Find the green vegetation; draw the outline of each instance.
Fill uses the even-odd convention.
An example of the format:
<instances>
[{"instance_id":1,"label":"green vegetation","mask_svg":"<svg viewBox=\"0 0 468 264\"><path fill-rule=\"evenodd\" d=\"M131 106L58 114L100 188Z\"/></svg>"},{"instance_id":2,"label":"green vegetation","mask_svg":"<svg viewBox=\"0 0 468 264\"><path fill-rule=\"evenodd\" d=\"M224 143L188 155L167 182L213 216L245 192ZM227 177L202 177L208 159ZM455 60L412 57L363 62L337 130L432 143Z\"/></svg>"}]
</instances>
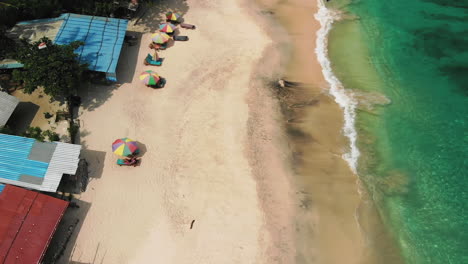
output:
<instances>
[{"instance_id":1,"label":"green vegetation","mask_svg":"<svg viewBox=\"0 0 468 264\"><path fill-rule=\"evenodd\" d=\"M60 139L59 135L53 131L49 130L42 131L42 129L38 127L29 127L21 136L27 137L29 138L33 138L41 142L44 142L47 138L49 142L55 141L59 141Z\"/></svg>"},{"instance_id":2,"label":"green vegetation","mask_svg":"<svg viewBox=\"0 0 468 264\"><path fill-rule=\"evenodd\" d=\"M77 41L73 42L68 45L55 45L49 39L44 37L40 40L31 44L24 40L17 46L14 58L24 65L24 69L13 71L13 76L15 80L20 80L24 82L24 92L31 93L39 86L44 87L44 92L54 98L59 97L67 97L73 93L80 82L82 78L83 73L88 67L84 64L80 64L74 51L78 47L83 43ZM37 47L42 42L46 43L46 48L40 49Z\"/></svg>"},{"instance_id":3,"label":"green vegetation","mask_svg":"<svg viewBox=\"0 0 468 264\"><path fill-rule=\"evenodd\" d=\"M44 115L45 118L48 119L54 116L52 115L54 114L48 113L50 112L45 112Z\"/></svg>"},{"instance_id":4,"label":"green vegetation","mask_svg":"<svg viewBox=\"0 0 468 264\"><path fill-rule=\"evenodd\" d=\"M7 126L0 126L0 133L5 134L14 135L14 133L12 129L11 129Z\"/></svg>"},{"instance_id":5,"label":"green vegetation","mask_svg":"<svg viewBox=\"0 0 468 264\"><path fill-rule=\"evenodd\" d=\"M12 53L14 51L15 43L14 41L6 36L5 35L5 29L0 27L0 60L7 58L8 54Z\"/></svg>"},{"instance_id":6,"label":"green vegetation","mask_svg":"<svg viewBox=\"0 0 468 264\"><path fill-rule=\"evenodd\" d=\"M45 135L44 137L43 132L41 128L37 127L28 127L28 128L21 136L27 137L29 138L33 138L37 140L43 142L45 139Z\"/></svg>"},{"instance_id":7,"label":"green vegetation","mask_svg":"<svg viewBox=\"0 0 468 264\"><path fill-rule=\"evenodd\" d=\"M60 140L60 136L56 133L50 130L45 130L47 131L43 131L42 135L48 138L50 142L54 141L58 141Z\"/></svg>"},{"instance_id":8,"label":"green vegetation","mask_svg":"<svg viewBox=\"0 0 468 264\"><path fill-rule=\"evenodd\" d=\"M12 26L19 21L56 17L63 13L76 13L88 15L104 16L108 17L113 12L120 6L119 2L128 3L128 1L102 0L24 0L2 0L0 3L0 12L3 16L0 16L0 25Z\"/></svg>"}]
</instances>

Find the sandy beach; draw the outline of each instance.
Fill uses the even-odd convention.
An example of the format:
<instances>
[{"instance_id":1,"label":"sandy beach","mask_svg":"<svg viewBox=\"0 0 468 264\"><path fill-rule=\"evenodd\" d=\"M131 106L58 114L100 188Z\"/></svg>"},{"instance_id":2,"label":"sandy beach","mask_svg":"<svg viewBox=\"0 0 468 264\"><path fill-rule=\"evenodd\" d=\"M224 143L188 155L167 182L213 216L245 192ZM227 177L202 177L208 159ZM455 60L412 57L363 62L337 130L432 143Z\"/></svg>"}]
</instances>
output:
<instances>
[{"instance_id":1,"label":"sandy beach","mask_svg":"<svg viewBox=\"0 0 468 264\"><path fill-rule=\"evenodd\" d=\"M313 16L317 9L316 2L301 0L278 1L272 0L258 0L258 8L248 1L227 1L217 0L195 1L166 0L150 8L140 20L128 27L141 37L139 45L125 47L120 58L117 75L120 84L109 86L90 86L80 92L84 102L80 111L80 141L84 148L83 155L89 162L91 180L85 193L78 197L81 209L75 213L81 220L60 263L365 263L365 249L356 219L359 198L355 176L341 157L348 143L341 131L343 124L342 111L327 92L327 86L314 53L316 31L320 26ZM168 10L182 13L186 23L196 24L197 30L180 29L180 34L190 37L189 42L178 42L158 54L165 59L162 67L144 66L142 62L149 52L150 34L154 32ZM120 167L115 164L117 157L111 151L111 142L120 137L129 137L138 141L141 148L141 165L137 167ZM138 74L152 68L168 81L163 89L150 89L139 82ZM273 84L281 77L301 83L278 101Z\"/></svg>"},{"instance_id":2,"label":"sandy beach","mask_svg":"<svg viewBox=\"0 0 468 264\"><path fill-rule=\"evenodd\" d=\"M82 219L62 259L61 263L293 263L295 254L294 237L294 194L291 173L287 166L289 153L281 133L279 109L265 87L260 87L262 76L256 70L265 51L273 42L242 6L234 1L211 0L207 1L166 1L148 11L138 25L129 27L130 31L143 32L139 46L125 47L120 58L117 77L122 84L111 86L92 86L82 92L83 106L79 113L80 125L80 141L84 148L83 155L89 162L91 179L86 192L79 197ZM149 51L150 35L169 9L181 12L186 22L197 25L197 29L192 31L181 29L180 34L190 37L189 42L177 42L159 55L165 58L162 67L144 66L142 62ZM120 167L115 164L117 157L111 151L111 142L120 137L129 137L138 141L141 147L141 165L137 167ZM137 78L141 71L152 68L168 81L163 89L152 89L144 86Z\"/></svg>"}]
</instances>

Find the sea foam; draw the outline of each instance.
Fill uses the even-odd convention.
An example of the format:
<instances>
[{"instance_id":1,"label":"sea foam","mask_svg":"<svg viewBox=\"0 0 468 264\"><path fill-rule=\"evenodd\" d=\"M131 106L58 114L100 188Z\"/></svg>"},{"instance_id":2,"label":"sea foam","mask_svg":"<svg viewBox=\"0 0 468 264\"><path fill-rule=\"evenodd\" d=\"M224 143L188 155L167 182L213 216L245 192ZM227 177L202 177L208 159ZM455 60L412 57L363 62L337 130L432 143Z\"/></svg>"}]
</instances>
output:
<instances>
[{"instance_id":1,"label":"sea foam","mask_svg":"<svg viewBox=\"0 0 468 264\"><path fill-rule=\"evenodd\" d=\"M336 11L326 8L323 2L319 0L318 3L318 10L315 15L315 19L318 20L321 26L317 32L316 47L315 52L318 60L321 66L324 77L330 85L329 93L334 96L335 100L343 110L344 114L344 124L343 131L345 136L349 139L350 147L348 151L341 157L348 163L353 172L357 173L357 164L360 153L356 145L357 135L355 127L355 119L356 115L357 101L351 93L346 91L343 85L335 75L332 70L331 63L328 57L328 35L334 22L340 19L340 13Z\"/></svg>"}]
</instances>

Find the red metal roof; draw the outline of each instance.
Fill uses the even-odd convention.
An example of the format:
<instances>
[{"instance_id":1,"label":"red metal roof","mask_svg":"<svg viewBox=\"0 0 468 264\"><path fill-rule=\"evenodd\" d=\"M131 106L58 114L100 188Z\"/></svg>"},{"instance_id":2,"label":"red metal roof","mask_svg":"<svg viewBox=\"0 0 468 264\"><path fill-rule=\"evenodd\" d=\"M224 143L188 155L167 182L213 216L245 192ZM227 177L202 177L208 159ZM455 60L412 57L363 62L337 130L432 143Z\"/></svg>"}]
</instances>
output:
<instances>
[{"instance_id":1,"label":"red metal roof","mask_svg":"<svg viewBox=\"0 0 468 264\"><path fill-rule=\"evenodd\" d=\"M5 264L15 263L16 264L22 264L39 263L43 256L52 236L68 205L68 202L35 192L7 184L0 194L0 263Z\"/></svg>"}]
</instances>

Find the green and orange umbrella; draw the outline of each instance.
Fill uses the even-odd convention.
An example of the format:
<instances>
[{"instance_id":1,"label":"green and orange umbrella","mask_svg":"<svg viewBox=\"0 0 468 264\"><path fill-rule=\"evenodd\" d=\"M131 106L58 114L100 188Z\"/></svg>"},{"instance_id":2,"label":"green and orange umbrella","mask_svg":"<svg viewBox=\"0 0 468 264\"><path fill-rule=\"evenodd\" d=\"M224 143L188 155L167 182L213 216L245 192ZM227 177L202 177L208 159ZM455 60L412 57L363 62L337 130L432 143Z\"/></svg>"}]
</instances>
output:
<instances>
[{"instance_id":1,"label":"green and orange umbrella","mask_svg":"<svg viewBox=\"0 0 468 264\"><path fill-rule=\"evenodd\" d=\"M147 71L142 72L139 77L140 81L141 81L146 85L157 85L160 79L160 76L155 72L151 70L147 70Z\"/></svg>"},{"instance_id":2,"label":"green and orange umbrella","mask_svg":"<svg viewBox=\"0 0 468 264\"><path fill-rule=\"evenodd\" d=\"M176 28L176 26L170 23L164 23L160 25L159 28L160 31L166 33L173 33Z\"/></svg>"},{"instance_id":3,"label":"green and orange umbrella","mask_svg":"<svg viewBox=\"0 0 468 264\"><path fill-rule=\"evenodd\" d=\"M138 150L137 142L131 139L127 138L116 139L112 144L112 151L116 154L122 156L127 156L138 153L139 148Z\"/></svg>"},{"instance_id":4,"label":"green and orange umbrella","mask_svg":"<svg viewBox=\"0 0 468 264\"><path fill-rule=\"evenodd\" d=\"M166 17L168 21L172 21L176 22L180 19L181 15L177 13L169 12L167 14L166 12Z\"/></svg>"},{"instance_id":5,"label":"green and orange umbrella","mask_svg":"<svg viewBox=\"0 0 468 264\"><path fill-rule=\"evenodd\" d=\"M163 32L155 32L151 37L153 42L159 44L163 44L167 42L171 37L167 34Z\"/></svg>"}]
</instances>

